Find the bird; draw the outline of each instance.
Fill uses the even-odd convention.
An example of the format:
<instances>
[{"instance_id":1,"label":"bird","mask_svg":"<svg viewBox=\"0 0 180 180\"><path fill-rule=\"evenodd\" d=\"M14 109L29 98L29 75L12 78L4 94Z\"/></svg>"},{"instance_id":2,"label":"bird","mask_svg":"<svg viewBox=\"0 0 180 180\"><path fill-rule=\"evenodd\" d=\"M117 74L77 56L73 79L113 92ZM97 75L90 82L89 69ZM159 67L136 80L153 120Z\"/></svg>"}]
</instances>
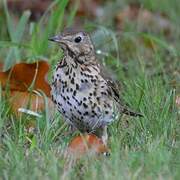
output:
<instances>
[{"instance_id":1,"label":"bird","mask_svg":"<svg viewBox=\"0 0 180 180\"><path fill-rule=\"evenodd\" d=\"M107 132L107 128L109 124L119 117L117 116L123 114L133 116L137 116L142 117L142 114L131 110L124 105L121 100L118 88L117 83L110 78L106 77L106 73L103 73L101 66L96 56L95 48L89 34L83 30L67 29L59 34L49 38L49 40L57 43L63 51L63 56L57 64L54 71L52 79L51 89L51 93L52 101L55 103L58 110L62 115L66 123L73 129L78 130L83 133L93 133L99 137L101 137L104 143L107 143L108 136Z\"/></svg>"}]
</instances>

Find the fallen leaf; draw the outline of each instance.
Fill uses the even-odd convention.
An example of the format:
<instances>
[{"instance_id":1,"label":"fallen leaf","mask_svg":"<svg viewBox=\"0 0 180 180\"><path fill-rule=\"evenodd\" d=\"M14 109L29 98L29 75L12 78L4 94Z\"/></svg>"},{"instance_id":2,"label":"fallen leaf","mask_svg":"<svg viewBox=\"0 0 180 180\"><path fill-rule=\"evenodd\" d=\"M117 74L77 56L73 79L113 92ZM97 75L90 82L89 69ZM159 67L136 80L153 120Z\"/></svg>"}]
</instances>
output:
<instances>
[{"instance_id":1,"label":"fallen leaf","mask_svg":"<svg viewBox=\"0 0 180 180\"><path fill-rule=\"evenodd\" d=\"M87 135L83 135L77 136L69 143L67 152L69 155L75 157L73 158L78 158L86 154L106 154L108 153L108 149L106 145L104 144L102 140L93 134L85 134Z\"/></svg>"},{"instance_id":2,"label":"fallen leaf","mask_svg":"<svg viewBox=\"0 0 180 180\"><path fill-rule=\"evenodd\" d=\"M48 74L49 67L48 63L45 61L39 61L31 64L24 63L20 63L15 65L10 69L5 72L0 72L0 82L3 89L6 89L7 86L11 91L28 91L31 86L33 90L41 90L48 96L50 96L50 86L46 80L47 72Z\"/></svg>"},{"instance_id":3,"label":"fallen leaf","mask_svg":"<svg viewBox=\"0 0 180 180\"><path fill-rule=\"evenodd\" d=\"M46 80L47 72L48 74L49 67L48 63L45 61L40 61L30 64L24 63L20 63L15 65L10 69L4 72L0 72L0 83L2 87L2 94L7 100L11 108L11 109L15 114L15 115L19 117L23 114L27 114L32 116L41 117L41 112L42 112L47 108L49 112L49 116L52 117L55 111L55 107L53 103L49 97L50 97L50 86ZM37 90L41 90L43 92L47 95L46 100L47 100L45 104L45 97Z\"/></svg>"},{"instance_id":4,"label":"fallen leaf","mask_svg":"<svg viewBox=\"0 0 180 180\"><path fill-rule=\"evenodd\" d=\"M33 112L34 114L36 113L38 114L44 111L45 109L45 98L42 96L41 96L38 94L26 92L15 91L11 91L10 94L10 98L9 96L8 101L10 105L13 112L18 116L22 115L23 111L20 109L23 109L28 110L24 112L27 114L34 115L32 114L27 112ZM49 111L50 115L51 116L52 116L55 110L55 107L53 103L50 98L47 98L47 107Z\"/></svg>"}]
</instances>

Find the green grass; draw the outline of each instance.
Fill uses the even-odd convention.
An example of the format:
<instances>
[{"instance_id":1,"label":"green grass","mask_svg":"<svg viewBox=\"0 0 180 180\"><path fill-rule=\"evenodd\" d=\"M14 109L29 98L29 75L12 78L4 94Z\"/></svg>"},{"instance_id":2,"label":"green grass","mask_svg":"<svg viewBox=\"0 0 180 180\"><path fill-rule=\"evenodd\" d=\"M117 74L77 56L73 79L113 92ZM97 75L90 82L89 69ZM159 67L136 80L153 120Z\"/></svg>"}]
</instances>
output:
<instances>
[{"instance_id":1,"label":"green grass","mask_svg":"<svg viewBox=\"0 0 180 180\"><path fill-rule=\"evenodd\" d=\"M137 24L127 26L121 35L117 37L115 36L116 32L107 25L113 24L112 17L108 16L107 23L101 19L97 19L93 22L85 21L85 27L97 28L92 37L96 47L107 53L109 56L99 55L99 58L114 72L121 84L121 93L124 101L134 109L140 110L144 116L143 118L135 118L123 116L119 122L115 122L109 126L109 145L111 152L111 157L86 157L70 168L65 168L65 161L63 153L69 141L73 137L65 135L66 130L61 117L58 113L50 120L45 111L42 118L33 119L36 124L36 133L30 133L26 132L25 125L33 118L25 114L21 119L15 118L2 94L2 90L0 90L0 179L109 179L180 179L180 124L178 110L174 100L179 91L179 52L180 48L179 35L179 17L180 7L178 1L167 1L139 0L142 4L142 6L153 11L160 11L166 13L175 28L171 40L167 40L166 36L155 31L146 33L139 32L139 28ZM24 12L14 30L14 23L5 2L2 8L4 18L0 18L0 59L4 60L5 69L20 61L33 62L43 58L48 60L51 66L49 77L51 82L51 76L54 66L62 53L58 51L58 47L49 43L47 39L61 30L65 25L63 18L66 11L66 24L71 25L77 6L68 14L66 8L68 0L55 0L38 22L33 22L29 23L29 11ZM118 4L122 10L128 1L120 1L106 3L107 14L112 14L111 9ZM147 49L144 44L139 43L139 38L145 38L156 43L155 49ZM172 85L172 81L177 82ZM53 8L56 4L57 8Z\"/></svg>"}]
</instances>

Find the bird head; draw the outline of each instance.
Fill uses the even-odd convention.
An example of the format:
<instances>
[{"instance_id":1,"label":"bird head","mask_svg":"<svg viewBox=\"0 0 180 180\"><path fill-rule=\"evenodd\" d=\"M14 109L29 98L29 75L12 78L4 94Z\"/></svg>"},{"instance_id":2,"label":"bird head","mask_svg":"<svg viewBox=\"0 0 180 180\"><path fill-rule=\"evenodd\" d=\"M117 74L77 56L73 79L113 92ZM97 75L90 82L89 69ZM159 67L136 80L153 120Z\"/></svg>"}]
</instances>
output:
<instances>
[{"instance_id":1,"label":"bird head","mask_svg":"<svg viewBox=\"0 0 180 180\"><path fill-rule=\"evenodd\" d=\"M72 56L72 55L78 58L82 56L89 56L94 55L94 47L91 40L89 35L86 32L82 31L78 31L66 30L60 34L55 36L51 38L49 38L49 40L54 42L58 43L63 50L67 52Z\"/></svg>"}]
</instances>

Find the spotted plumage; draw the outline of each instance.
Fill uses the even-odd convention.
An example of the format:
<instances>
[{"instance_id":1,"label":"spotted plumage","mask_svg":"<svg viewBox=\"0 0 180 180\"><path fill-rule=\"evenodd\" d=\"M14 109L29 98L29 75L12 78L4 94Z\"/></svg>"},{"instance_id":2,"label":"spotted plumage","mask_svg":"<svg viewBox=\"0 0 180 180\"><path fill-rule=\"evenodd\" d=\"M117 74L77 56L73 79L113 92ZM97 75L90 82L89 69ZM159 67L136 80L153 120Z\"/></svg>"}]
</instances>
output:
<instances>
[{"instance_id":1,"label":"spotted plumage","mask_svg":"<svg viewBox=\"0 0 180 180\"><path fill-rule=\"evenodd\" d=\"M109 79L104 77L101 71L101 68L96 58L95 53L94 47L88 34L82 31L66 31L50 39L51 40L57 42L64 51L64 56L62 60L57 64L53 77L52 88L51 92L52 98L58 109L62 114L66 122L75 128L83 132L99 132L99 130L102 130L115 119L118 114L123 113L128 114L134 116L141 116L141 114L130 111L125 108L121 103L118 91L115 83Z\"/></svg>"}]
</instances>

